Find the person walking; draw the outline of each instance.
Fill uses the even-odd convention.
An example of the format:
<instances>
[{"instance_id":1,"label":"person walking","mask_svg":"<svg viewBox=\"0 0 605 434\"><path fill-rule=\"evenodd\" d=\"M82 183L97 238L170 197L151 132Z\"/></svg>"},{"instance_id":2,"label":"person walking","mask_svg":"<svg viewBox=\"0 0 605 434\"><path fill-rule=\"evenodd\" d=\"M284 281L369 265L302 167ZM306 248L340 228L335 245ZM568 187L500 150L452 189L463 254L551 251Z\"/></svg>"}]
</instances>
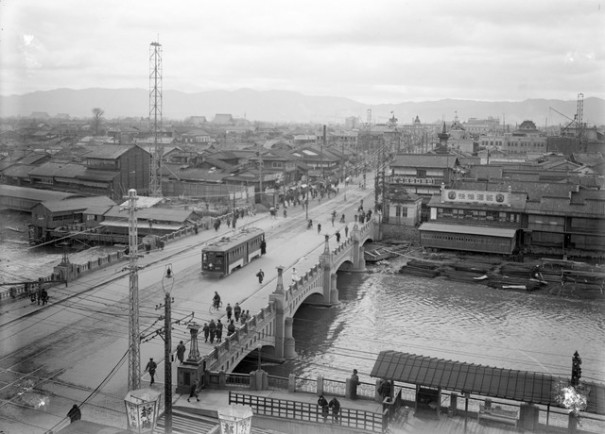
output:
<instances>
[{"instance_id":1,"label":"person walking","mask_svg":"<svg viewBox=\"0 0 605 434\"><path fill-rule=\"evenodd\" d=\"M328 402L323 395L324 394L321 394L318 399L317 405L321 407L321 410L324 423L327 422L327 418L329 414L329 406Z\"/></svg>"},{"instance_id":2,"label":"person walking","mask_svg":"<svg viewBox=\"0 0 605 434\"><path fill-rule=\"evenodd\" d=\"M234 309L235 322L239 322L239 320L241 313L241 307L238 302L237 304L236 302Z\"/></svg>"},{"instance_id":3,"label":"person walking","mask_svg":"<svg viewBox=\"0 0 605 434\"><path fill-rule=\"evenodd\" d=\"M264 277L264 273L262 269L259 269L259 271L256 275L257 279L258 277L259 284L262 284ZM237 317L236 320L237 322Z\"/></svg>"},{"instance_id":4,"label":"person walking","mask_svg":"<svg viewBox=\"0 0 605 434\"><path fill-rule=\"evenodd\" d=\"M317 231L319 235L321 232L321 225L319 222L317 225Z\"/></svg>"},{"instance_id":5,"label":"person walking","mask_svg":"<svg viewBox=\"0 0 605 434\"><path fill-rule=\"evenodd\" d=\"M204 323L203 330L205 341L206 344L208 342L209 334L210 329L209 328L208 323Z\"/></svg>"},{"instance_id":6,"label":"person walking","mask_svg":"<svg viewBox=\"0 0 605 434\"><path fill-rule=\"evenodd\" d=\"M348 237L348 231L349 233L348 225L345 225L344 229L345 233L345 237Z\"/></svg>"},{"instance_id":7,"label":"person walking","mask_svg":"<svg viewBox=\"0 0 605 434\"><path fill-rule=\"evenodd\" d=\"M154 385L154 378L157 367L157 365L154 361L152 357L146 365L145 372L149 372L151 380L150 381L150 385Z\"/></svg>"},{"instance_id":8,"label":"person walking","mask_svg":"<svg viewBox=\"0 0 605 434\"><path fill-rule=\"evenodd\" d=\"M226 308L227 320L229 321L231 318L233 309L229 303L228 303Z\"/></svg>"},{"instance_id":9,"label":"person walking","mask_svg":"<svg viewBox=\"0 0 605 434\"><path fill-rule=\"evenodd\" d=\"M248 318L246 313L247 312L243 311L240 316L240 320L242 325L244 325Z\"/></svg>"},{"instance_id":10,"label":"person walking","mask_svg":"<svg viewBox=\"0 0 605 434\"><path fill-rule=\"evenodd\" d=\"M213 344L214 342L215 337L216 333L216 324L214 321L214 319L213 318L210 322L209 327L209 331L210 343Z\"/></svg>"},{"instance_id":11,"label":"person walking","mask_svg":"<svg viewBox=\"0 0 605 434\"><path fill-rule=\"evenodd\" d=\"M341 235L339 231L338 230L335 234L336 240L338 244L340 241Z\"/></svg>"},{"instance_id":12,"label":"person walking","mask_svg":"<svg viewBox=\"0 0 605 434\"><path fill-rule=\"evenodd\" d=\"M217 320L216 329L216 334L217 342L222 342L223 324L224 323L221 323L220 319Z\"/></svg>"},{"instance_id":13,"label":"person walking","mask_svg":"<svg viewBox=\"0 0 605 434\"><path fill-rule=\"evenodd\" d=\"M329 408L332 409L332 413L333 421L337 423L338 423L339 419L340 405L340 403L336 397L334 397L330 400L329 404Z\"/></svg>"},{"instance_id":14,"label":"person walking","mask_svg":"<svg viewBox=\"0 0 605 434\"><path fill-rule=\"evenodd\" d=\"M190 391L189 396L187 399L187 402L190 402L190 399L194 397L195 397L198 402L200 401L199 397L198 396L197 388L198 384L196 380L194 380L191 385L190 387Z\"/></svg>"},{"instance_id":15,"label":"person walking","mask_svg":"<svg viewBox=\"0 0 605 434\"><path fill-rule=\"evenodd\" d=\"M292 278L292 284L296 283L299 279L297 274L296 269L294 266L292 270L292 275L291 280Z\"/></svg>"},{"instance_id":16,"label":"person walking","mask_svg":"<svg viewBox=\"0 0 605 434\"><path fill-rule=\"evenodd\" d=\"M234 332L235 334L236 328L234 322L234 320L232 319L229 324L227 328L227 336L231 336Z\"/></svg>"},{"instance_id":17,"label":"person walking","mask_svg":"<svg viewBox=\"0 0 605 434\"><path fill-rule=\"evenodd\" d=\"M186 348L183 341L180 341L180 342L177 346L176 352L177 356L178 359L181 364L184 362L184 355L186 351Z\"/></svg>"},{"instance_id":18,"label":"person walking","mask_svg":"<svg viewBox=\"0 0 605 434\"><path fill-rule=\"evenodd\" d=\"M263 239L260 244L261 255L265 255L266 253L266 241Z\"/></svg>"},{"instance_id":19,"label":"person walking","mask_svg":"<svg viewBox=\"0 0 605 434\"><path fill-rule=\"evenodd\" d=\"M71 423L81 419L81 411L78 405L74 404L67 414L67 417L69 417Z\"/></svg>"}]
</instances>

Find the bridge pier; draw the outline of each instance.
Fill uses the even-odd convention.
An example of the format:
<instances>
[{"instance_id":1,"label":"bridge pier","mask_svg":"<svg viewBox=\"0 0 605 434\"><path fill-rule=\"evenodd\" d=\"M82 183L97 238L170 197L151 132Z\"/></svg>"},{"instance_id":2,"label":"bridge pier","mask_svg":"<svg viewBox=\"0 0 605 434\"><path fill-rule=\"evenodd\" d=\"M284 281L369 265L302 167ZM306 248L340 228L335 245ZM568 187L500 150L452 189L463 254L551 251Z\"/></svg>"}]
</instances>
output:
<instances>
[{"instance_id":1,"label":"bridge pier","mask_svg":"<svg viewBox=\"0 0 605 434\"><path fill-rule=\"evenodd\" d=\"M362 237L360 229L356 218L353 228L352 233L353 247L352 245L353 263L353 269L350 271L357 272L366 272L366 266L364 254L364 248L361 242L361 237Z\"/></svg>"},{"instance_id":2,"label":"bridge pier","mask_svg":"<svg viewBox=\"0 0 605 434\"><path fill-rule=\"evenodd\" d=\"M275 357L279 360L283 360L296 357L295 346L295 342L292 336L292 318L288 316L289 312L288 302L287 298L288 294L284 291L283 278L284 266L277 266L278 274L276 290L270 296L270 301L274 302L276 310L275 327L274 331L275 335Z\"/></svg>"}]
</instances>

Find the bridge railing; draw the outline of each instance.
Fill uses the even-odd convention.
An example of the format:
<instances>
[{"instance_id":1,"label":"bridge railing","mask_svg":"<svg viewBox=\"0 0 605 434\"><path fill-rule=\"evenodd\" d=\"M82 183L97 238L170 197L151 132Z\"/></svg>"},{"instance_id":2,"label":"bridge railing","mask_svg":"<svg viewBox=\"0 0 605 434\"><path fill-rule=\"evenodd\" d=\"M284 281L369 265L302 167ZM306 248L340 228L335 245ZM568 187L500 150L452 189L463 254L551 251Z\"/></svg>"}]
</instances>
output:
<instances>
[{"instance_id":1,"label":"bridge railing","mask_svg":"<svg viewBox=\"0 0 605 434\"><path fill-rule=\"evenodd\" d=\"M255 415L259 415L315 423L337 423L341 426L363 430L367 432L375 432L379 433L383 432L383 417L381 413L377 413L341 407L340 411L337 417L331 415L327 417L323 416L321 407L314 403L287 400L247 394L229 391L229 404L239 404L249 406Z\"/></svg>"}]
</instances>

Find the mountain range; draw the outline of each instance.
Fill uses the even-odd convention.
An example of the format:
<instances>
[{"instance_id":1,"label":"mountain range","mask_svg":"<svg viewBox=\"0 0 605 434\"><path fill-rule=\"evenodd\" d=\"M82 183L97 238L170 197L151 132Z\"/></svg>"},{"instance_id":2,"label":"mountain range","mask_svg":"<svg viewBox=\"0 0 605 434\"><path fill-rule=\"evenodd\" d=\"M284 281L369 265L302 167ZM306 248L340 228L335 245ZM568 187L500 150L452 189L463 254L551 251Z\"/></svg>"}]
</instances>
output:
<instances>
[{"instance_id":1,"label":"mountain range","mask_svg":"<svg viewBox=\"0 0 605 434\"><path fill-rule=\"evenodd\" d=\"M251 121L286 122L304 123L309 122L342 124L347 117L357 117L363 122L367 122L368 110L371 110L371 122L383 123L394 114L400 124L410 124L417 115L422 123L431 123L442 120L450 122L457 116L462 121L472 118L484 119L491 116L510 125L531 119L540 129L546 125L567 125L575 116L577 109L577 100L531 99L516 102L506 101L481 101L452 99L418 102L403 102L396 104L366 104L343 97L311 96L289 91L259 91L247 89L233 91L212 91L192 93L170 90L165 90L162 95L163 118L179 120L194 116L205 116L210 122L217 113L228 113L237 118L245 118ZM147 118L149 113L149 91L142 89L113 89L93 88L84 90L61 89L34 92L21 95L0 96L0 117L29 116L35 112L45 112L52 116L59 114L68 114L73 117L91 118L93 108L102 108L107 119L128 117ZM587 96L583 103L583 119L590 125L601 125L605 123L605 99Z\"/></svg>"}]
</instances>

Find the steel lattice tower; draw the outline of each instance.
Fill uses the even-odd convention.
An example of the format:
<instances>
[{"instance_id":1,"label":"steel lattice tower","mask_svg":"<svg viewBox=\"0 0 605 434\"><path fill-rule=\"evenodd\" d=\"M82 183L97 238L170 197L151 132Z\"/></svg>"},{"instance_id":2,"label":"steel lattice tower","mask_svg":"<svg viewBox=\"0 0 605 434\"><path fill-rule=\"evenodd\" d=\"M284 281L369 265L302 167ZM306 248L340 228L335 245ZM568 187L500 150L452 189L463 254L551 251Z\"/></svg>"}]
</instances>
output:
<instances>
[{"instance_id":1,"label":"steel lattice tower","mask_svg":"<svg viewBox=\"0 0 605 434\"><path fill-rule=\"evenodd\" d=\"M150 180L150 196L162 197L161 181L162 177L161 170L163 154L163 146L161 141L158 137L162 121L162 48L160 42L151 42L150 47L149 104L149 119L153 122L154 144L154 148L151 161Z\"/></svg>"}]
</instances>

